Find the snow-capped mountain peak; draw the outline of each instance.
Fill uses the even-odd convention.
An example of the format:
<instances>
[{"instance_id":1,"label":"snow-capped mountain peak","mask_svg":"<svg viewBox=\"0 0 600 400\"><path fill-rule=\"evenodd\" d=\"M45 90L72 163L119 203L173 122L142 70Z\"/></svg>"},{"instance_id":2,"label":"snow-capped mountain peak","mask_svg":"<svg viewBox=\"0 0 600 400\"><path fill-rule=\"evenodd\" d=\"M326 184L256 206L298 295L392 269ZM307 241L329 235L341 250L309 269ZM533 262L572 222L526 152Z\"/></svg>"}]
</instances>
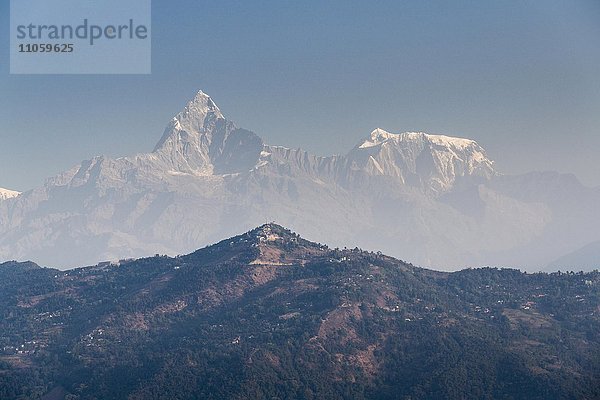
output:
<instances>
[{"instance_id":1,"label":"snow-capped mountain peak","mask_svg":"<svg viewBox=\"0 0 600 400\"><path fill-rule=\"evenodd\" d=\"M20 195L22 193L21 192L0 188L0 200L5 200L7 199L16 197Z\"/></svg>"},{"instance_id":2,"label":"snow-capped mountain peak","mask_svg":"<svg viewBox=\"0 0 600 400\"><path fill-rule=\"evenodd\" d=\"M213 116L217 118L224 118L224 117L219 108L210 96L201 90L199 90L193 99L189 102L185 108L177 117L178 119L183 120L190 118L198 118L202 119L202 117Z\"/></svg>"},{"instance_id":3,"label":"snow-capped mountain peak","mask_svg":"<svg viewBox=\"0 0 600 400\"><path fill-rule=\"evenodd\" d=\"M443 135L438 135L421 132L390 133L380 128L377 128L371 132L369 136L362 143L357 146L359 148L368 148L384 144L389 141L405 141L403 142L426 141L438 145L460 149L463 149L469 146L478 145L474 140L456 137L452 137Z\"/></svg>"},{"instance_id":4,"label":"snow-capped mountain peak","mask_svg":"<svg viewBox=\"0 0 600 400\"><path fill-rule=\"evenodd\" d=\"M380 128L377 128L371 132L369 137L361 144L357 147L362 148L366 148L376 146L381 144L394 137L399 136L388 132Z\"/></svg>"},{"instance_id":5,"label":"snow-capped mountain peak","mask_svg":"<svg viewBox=\"0 0 600 400\"><path fill-rule=\"evenodd\" d=\"M182 173L197 176L234 173L249 170L256 165L263 147L263 142L257 135L249 131L239 128L232 122L227 120L211 97L200 90L193 99L170 122L153 152L154 157L161 160L162 164L167 166L168 170L176 174Z\"/></svg>"},{"instance_id":6,"label":"snow-capped mountain peak","mask_svg":"<svg viewBox=\"0 0 600 400\"><path fill-rule=\"evenodd\" d=\"M173 118L167 127L162 137L155 147L154 153L162 149L177 146L178 142L194 143L197 146L201 136L212 130L215 126L218 120L224 120L224 116L219 108L209 95L200 90L191 101L190 100L184 109Z\"/></svg>"},{"instance_id":7,"label":"snow-capped mountain peak","mask_svg":"<svg viewBox=\"0 0 600 400\"><path fill-rule=\"evenodd\" d=\"M487 156L485 150L473 140L418 132L391 133L379 128L374 130L350 152L349 157L353 169L364 171L370 175L380 175L397 177L401 183L420 186L437 193L445 192L452 188L456 179L460 177L473 176L488 178L496 174L491 160Z\"/></svg>"},{"instance_id":8,"label":"snow-capped mountain peak","mask_svg":"<svg viewBox=\"0 0 600 400\"><path fill-rule=\"evenodd\" d=\"M195 96L175 118L181 125L183 129L190 131L201 132L205 128L208 123L213 122L218 119L225 119L221 111L211 97L200 90Z\"/></svg>"}]
</instances>

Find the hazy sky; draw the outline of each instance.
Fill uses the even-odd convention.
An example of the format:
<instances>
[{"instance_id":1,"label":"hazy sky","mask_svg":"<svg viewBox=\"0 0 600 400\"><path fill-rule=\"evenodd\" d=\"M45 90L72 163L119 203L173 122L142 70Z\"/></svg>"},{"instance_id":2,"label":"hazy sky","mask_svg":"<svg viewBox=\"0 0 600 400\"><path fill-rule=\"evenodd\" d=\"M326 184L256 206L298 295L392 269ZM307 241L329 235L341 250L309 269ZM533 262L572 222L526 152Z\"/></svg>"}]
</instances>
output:
<instances>
[{"instance_id":1,"label":"hazy sky","mask_svg":"<svg viewBox=\"0 0 600 400\"><path fill-rule=\"evenodd\" d=\"M501 173L520 173L532 170L555 170L574 173L587 185L600 186L600 1L377 1L244 1L153 0L153 74L146 76L9 76L8 0L0 0L0 187L26 190L43 183L44 179L95 155L121 156L152 150L167 123L200 88L211 95L226 116L240 126L255 131L269 143L301 147L318 154L345 153L377 126L395 132L414 130L473 138L485 147Z\"/></svg>"}]
</instances>

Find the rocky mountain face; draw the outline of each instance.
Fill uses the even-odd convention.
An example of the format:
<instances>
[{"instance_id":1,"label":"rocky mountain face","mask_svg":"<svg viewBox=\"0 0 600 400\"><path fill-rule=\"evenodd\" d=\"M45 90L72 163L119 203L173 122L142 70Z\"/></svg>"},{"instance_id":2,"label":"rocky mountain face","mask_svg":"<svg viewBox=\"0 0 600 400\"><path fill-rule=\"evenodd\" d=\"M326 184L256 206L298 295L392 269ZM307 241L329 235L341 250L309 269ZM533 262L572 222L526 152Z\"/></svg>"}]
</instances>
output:
<instances>
[{"instance_id":1,"label":"rocky mountain face","mask_svg":"<svg viewBox=\"0 0 600 400\"><path fill-rule=\"evenodd\" d=\"M184 110L172 119L153 152L116 159L98 156L46 181L45 185L0 204L0 259L32 259L45 265L66 267L154 254L181 254L271 219L325 242L380 250L425 266L443 269L483 265L508 265L535 269L600 238L600 190L586 188L569 175L535 174L514 177L498 174L484 150L473 140L411 132L396 134L376 129L344 156L317 157L303 150L267 145L255 133L239 128L227 119L209 96L200 91Z\"/></svg>"},{"instance_id":2,"label":"rocky mountain face","mask_svg":"<svg viewBox=\"0 0 600 400\"><path fill-rule=\"evenodd\" d=\"M0 263L0 399L41 399L270 399L427 399L506 398L521 399L598 398L600 339L600 273L533 274L489 268L447 273L418 268L379 253L330 248L307 240L276 224L267 224L176 259L163 256L64 271L39 267L32 263Z\"/></svg>"}]
</instances>

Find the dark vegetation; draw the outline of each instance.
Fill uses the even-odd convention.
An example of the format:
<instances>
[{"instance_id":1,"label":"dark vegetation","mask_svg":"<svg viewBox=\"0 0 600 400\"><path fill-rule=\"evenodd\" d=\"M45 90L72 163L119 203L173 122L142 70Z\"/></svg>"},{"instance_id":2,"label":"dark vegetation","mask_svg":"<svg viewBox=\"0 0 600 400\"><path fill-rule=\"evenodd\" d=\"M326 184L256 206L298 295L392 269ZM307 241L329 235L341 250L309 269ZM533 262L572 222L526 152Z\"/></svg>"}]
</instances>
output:
<instances>
[{"instance_id":1,"label":"dark vegetation","mask_svg":"<svg viewBox=\"0 0 600 400\"><path fill-rule=\"evenodd\" d=\"M277 225L268 225L180 258L158 257L65 271L41 268L31 263L8 263L0 265L0 399L465 399L600 399L600 273L525 274L515 270L487 268L445 273L421 269L384 255L354 250L332 249L307 241Z\"/></svg>"}]
</instances>

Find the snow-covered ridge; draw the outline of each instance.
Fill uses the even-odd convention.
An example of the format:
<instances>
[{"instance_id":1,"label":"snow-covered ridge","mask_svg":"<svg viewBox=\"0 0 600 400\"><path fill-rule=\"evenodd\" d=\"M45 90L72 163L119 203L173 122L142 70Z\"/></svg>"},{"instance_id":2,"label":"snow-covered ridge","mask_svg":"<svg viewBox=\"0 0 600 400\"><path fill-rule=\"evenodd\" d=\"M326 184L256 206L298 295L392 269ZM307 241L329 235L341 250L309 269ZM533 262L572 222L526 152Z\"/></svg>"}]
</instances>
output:
<instances>
[{"instance_id":1,"label":"snow-covered ridge","mask_svg":"<svg viewBox=\"0 0 600 400\"><path fill-rule=\"evenodd\" d=\"M20 195L22 193L21 192L0 188L0 200L5 200L7 199L16 197Z\"/></svg>"},{"instance_id":2,"label":"snow-covered ridge","mask_svg":"<svg viewBox=\"0 0 600 400\"><path fill-rule=\"evenodd\" d=\"M352 150L348 156L352 170L374 176L378 175L396 178L400 185L407 185L418 186L427 191L440 194L451 190L457 180L466 177L474 177L489 179L497 174L493 166L493 161L488 158L484 149L473 140L418 132L391 133L379 128L372 131L368 137L362 141Z\"/></svg>"},{"instance_id":3,"label":"snow-covered ridge","mask_svg":"<svg viewBox=\"0 0 600 400\"><path fill-rule=\"evenodd\" d=\"M368 148L382 145L389 141L427 141L434 144L463 149L477 144L474 140L456 137L452 137L443 135L438 135L421 132L390 133L380 128L377 128L371 132L370 137L358 146L360 148Z\"/></svg>"}]
</instances>

